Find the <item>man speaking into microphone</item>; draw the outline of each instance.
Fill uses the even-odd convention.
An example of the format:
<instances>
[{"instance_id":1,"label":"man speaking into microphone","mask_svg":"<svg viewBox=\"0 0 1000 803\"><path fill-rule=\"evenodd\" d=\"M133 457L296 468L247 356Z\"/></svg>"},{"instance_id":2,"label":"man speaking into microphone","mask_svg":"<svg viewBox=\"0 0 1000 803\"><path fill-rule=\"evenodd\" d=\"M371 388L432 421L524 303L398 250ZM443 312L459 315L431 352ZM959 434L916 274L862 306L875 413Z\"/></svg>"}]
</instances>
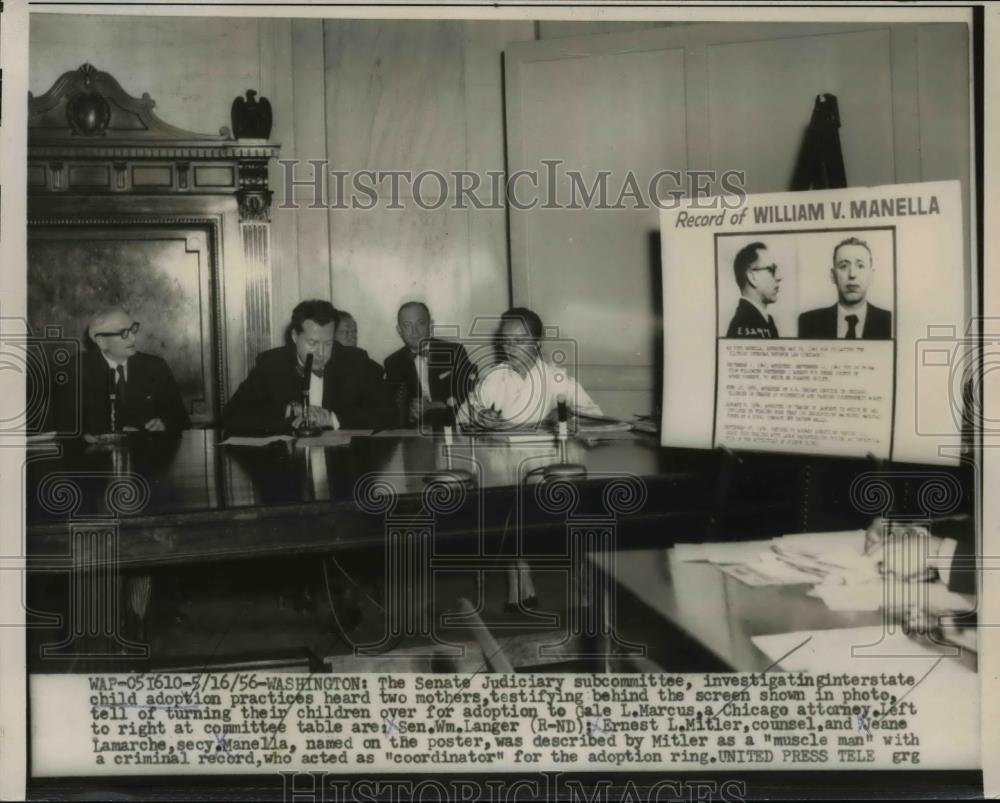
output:
<instances>
[{"instance_id":1,"label":"man speaking into microphone","mask_svg":"<svg viewBox=\"0 0 1000 803\"><path fill-rule=\"evenodd\" d=\"M223 423L227 433L241 435L268 435L291 432L307 420L305 398L308 397L308 424L320 428L382 428L394 425L395 410L379 377L381 372L362 350L337 343L334 338L338 315L332 304L322 300L307 300L298 304L293 311L291 322L291 341L288 345L260 353L254 367L223 410ZM311 354L311 366L307 376L306 363Z\"/></svg>"}]
</instances>

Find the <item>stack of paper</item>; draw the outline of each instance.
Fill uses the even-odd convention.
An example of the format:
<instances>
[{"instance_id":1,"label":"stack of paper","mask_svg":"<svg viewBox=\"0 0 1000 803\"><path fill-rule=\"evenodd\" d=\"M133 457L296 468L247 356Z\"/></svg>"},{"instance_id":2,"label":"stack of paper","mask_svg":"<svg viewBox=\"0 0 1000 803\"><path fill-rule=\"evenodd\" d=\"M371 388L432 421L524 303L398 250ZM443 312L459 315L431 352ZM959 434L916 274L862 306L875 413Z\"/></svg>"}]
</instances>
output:
<instances>
[{"instance_id":1,"label":"stack of paper","mask_svg":"<svg viewBox=\"0 0 1000 803\"><path fill-rule=\"evenodd\" d=\"M724 573L750 586L809 584L814 587L806 593L820 599L831 611L850 611L907 610L911 608L926 608L929 595L934 597L934 610L966 610L969 602L960 595L949 592L943 585L914 582L892 582L878 571L878 555L864 555L865 532L858 531L793 534L766 541L730 543L680 544L673 547L673 560L681 562L703 561L717 564Z\"/></svg>"},{"instance_id":2,"label":"stack of paper","mask_svg":"<svg viewBox=\"0 0 1000 803\"><path fill-rule=\"evenodd\" d=\"M697 562L704 561L717 564L725 564L744 563L756 560L759 555L770 547L771 541L748 541L741 542L678 544L673 546L675 560L682 562Z\"/></svg>"},{"instance_id":3,"label":"stack of paper","mask_svg":"<svg viewBox=\"0 0 1000 803\"><path fill-rule=\"evenodd\" d=\"M723 572L740 580L749 586L761 586L803 584L815 583L817 579L815 575L800 571L789 565L763 553L756 562L726 565L720 567Z\"/></svg>"}]
</instances>

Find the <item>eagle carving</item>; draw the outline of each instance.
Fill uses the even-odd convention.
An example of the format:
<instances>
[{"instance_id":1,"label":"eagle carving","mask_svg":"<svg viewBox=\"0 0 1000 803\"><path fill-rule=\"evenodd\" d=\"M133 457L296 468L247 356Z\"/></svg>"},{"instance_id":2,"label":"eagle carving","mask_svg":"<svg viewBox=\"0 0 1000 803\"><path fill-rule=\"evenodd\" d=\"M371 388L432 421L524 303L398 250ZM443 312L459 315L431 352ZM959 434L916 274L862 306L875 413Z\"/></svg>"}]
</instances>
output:
<instances>
[{"instance_id":1,"label":"eagle carving","mask_svg":"<svg viewBox=\"0 0 1000 803\"><path fill-rule=\"evenodd\" d=\"M256 90L247 90L245 98L236 96L231 108L232 135L237 139L245 138L252 139L265 139L269 137L272 125L272 113L271 106L267 98L262 96L258 99Z\"/></svg>"}]
</instances>

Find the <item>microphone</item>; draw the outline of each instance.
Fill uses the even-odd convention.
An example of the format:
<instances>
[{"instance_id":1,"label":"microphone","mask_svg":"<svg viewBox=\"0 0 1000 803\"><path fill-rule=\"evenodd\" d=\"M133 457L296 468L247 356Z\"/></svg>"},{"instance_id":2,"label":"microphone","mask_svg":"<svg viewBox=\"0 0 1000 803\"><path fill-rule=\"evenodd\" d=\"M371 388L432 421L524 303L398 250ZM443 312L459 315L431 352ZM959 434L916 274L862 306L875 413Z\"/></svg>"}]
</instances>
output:
<instances>
[{"instance_id":1,"label":"microphone","mask_svg":"<svg viewBox=\"0 0 1000 803\"><path fill-rule=\"evenodd\" d=\"M559 394L556 399L557 403L557 418L558 422L557 437L559 448L559 462L545 467L543 477L585 477L587 473L586 468L580 464L567 463L568 419L567 401L565 394Z\"/></svg>"},{"instance_id":2,"label":"microphone","mask_svg":"<svg viewBox=\"0 0 1000 803\"><path fill-rule=\"evenodd\" d=\"M296 430L296 434L302 437L313 437L319 435L322 430L318 427L313 425L310 416L310 388L314 356L311 352L305 355L303 377L301 389L302 420L299 426Z\"/></svg>"},{"instance_id":3,"label":"microphone","mask_svg":"<svg viewBox=\"0 0 1000 803\"><path fill-rule=\"evenodd\" d=\"M308 353L305 358L304 365L304 371L302 393L308 395L314 357L313 353Z\"/></svg>"},{"instance_id":4,"label":"microphone","mask_svg":"<svg viewBox=\"0 0 1000 803\"><path fill-rule=\"evenodd\" d=\"M565 394L559 394L557 398L558 436L563 443L568 437L567 406Z\"/></svg>"},{"instance_id":5,"label":"microphone","mask_svg":"<svg viewBox=\"0 0 1000 803\"><path fill-rule=\"evenodd\" d=\"M107 377L107 395L109 406L109 432L97 435L97 442L106 444L123 442L127 438L127 434L123 429L123 423L120 418L118 387L117 383L118 379L117 374L114 370L109 370Z\"/></svg>"},{"instance_id":6,"label":"microphone","mask_svg":"<svg viewBox=\"0 0 1000 803\"><path fill-rule=\"evenodd\" d=\"M110 414L110 432L117 432L117 376L114 370L109 370L108 376L108 394Z\"/></svg>"}]
</instances>

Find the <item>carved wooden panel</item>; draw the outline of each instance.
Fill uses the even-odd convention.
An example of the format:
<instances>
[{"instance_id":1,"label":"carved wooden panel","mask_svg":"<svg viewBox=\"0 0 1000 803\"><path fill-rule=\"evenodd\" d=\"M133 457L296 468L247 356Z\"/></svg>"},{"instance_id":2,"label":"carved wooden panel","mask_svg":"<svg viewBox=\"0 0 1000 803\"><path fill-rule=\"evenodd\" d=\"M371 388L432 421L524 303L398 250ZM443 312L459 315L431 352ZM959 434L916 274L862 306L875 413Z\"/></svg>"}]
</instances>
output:
<instances>
[{"instance_id":1,"label":"carved wooden panel","mask_svg":"<svg viewBox=\"0 0 1000 803\"><path fill-rule=\"evenodd\" d=\"M28 321L32 331L43 332L59 326L65 336L85 341L85 324L94 310L106 304L119 303L129 309L142 326L138 336L138 349L167 358L193 422L207 424L216 420L220 388L219 354L213 345L217 340L216 322L222 313L214 300L212 233L208 227L191 225L144 226L109 223L102 225L30 225L28 247Z\"/></svg>"},{"instance_id":2,"label":"carved wooden panel","mask_svg":"<svg viewBox=\"0 0 1000 803\"><path fill-rule=\"evenodd\" d=\"M158 119L150 96L131 97L112 76L87 64L63 74L46 94L29 100L29 302L32 326L59 326L69 333L97 306L124 301L144 325L142 347L169 360L196 422L214 423L230 392L243 380L258 353L270 346L271 312L268 162L280 147L262 140L235 139L224 125L216 135L185 131ZM227 119L229 110L220 110L220 119Z\"/></svg>"}]
</instances>

